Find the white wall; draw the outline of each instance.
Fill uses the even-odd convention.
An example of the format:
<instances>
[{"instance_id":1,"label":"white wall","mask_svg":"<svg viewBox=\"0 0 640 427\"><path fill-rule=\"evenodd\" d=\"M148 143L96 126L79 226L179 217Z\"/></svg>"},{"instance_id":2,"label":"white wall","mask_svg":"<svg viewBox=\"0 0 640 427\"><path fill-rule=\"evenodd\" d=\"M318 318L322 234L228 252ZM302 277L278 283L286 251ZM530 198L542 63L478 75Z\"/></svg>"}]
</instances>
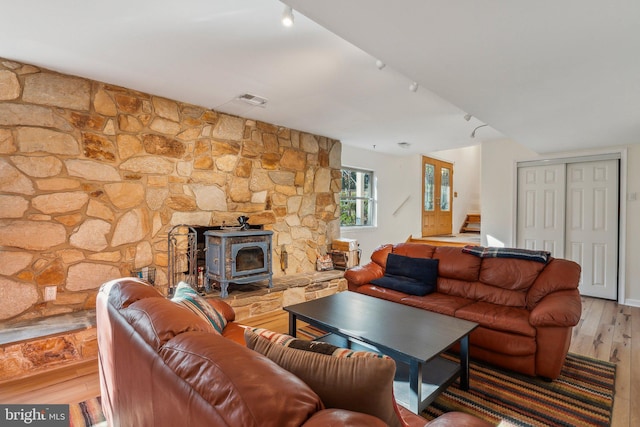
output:
<instances>
[{"instance_id":1,"label":"white wall","mask_svg":"<svg viewBox=\"0 0 640 427\"><path fill-rule=\"evenodd\" d=\"M363 228L341 228L341 237L358 239L362 253L362 262L368 262L371 254L375 248L382 244L403 242L411 235L417 237L421 236L422 186L422 156L418 155L400 157L342 145L342 166L374 170L377 182L378 198L377 227ZM480 159L481 145L476 145L459 149L438 151L425 155L454 163L454 186L453 191L458 193L458 197L453 200L453 232L457 233L468 212L480 212ZM397 208L408 198L407 202L399 209Z\"/></svg>"},{"instance_id":2,"label":"white wall","mask_svg":"<svg viewBox=\"0 0 640 427\"><path fill-rule=\"evenodd\" d=\"M452 231L454 234L458 233L466 218L466 215L470 213L480 213L481 163L481 145L476 145L462 148L440 151L427 154L427 156L453 163L454 167L453 182L453 189L454 193L453 206Z\"/></svg>"},{"instance_id":3,"label":"white wall","mask_svg":"<svg viewBox=\"0 0 640 427\"><path fill-rule=\"evenodd\" d=\"M559 153L542 156L513 141L503 140L483 143L482 151L481 186L482 243L495 246L496 242L487 240L495 239L507 246L515 246L516 162L544 157L545 158L587 155L595 153L586 151L567 153ZM640 144L627 146L626 187L626 210L621 213L622 221L626 221L626 234L620 238L626 249L625 260L625 282L624 295L626 304L640 306L640 238L640 179ZM629 195L636 193L636 201L629 200ZM610 152L619 151L621 147L611 147Z\"/></svg>"},{"instance_id":4,"label":"white wall","mask_svg":"<svg viewBox=\"0 0 640 427\"><path fill-rule=\"evenodd\" d=\"M625 273L626 279L625 298L625 302L631 305L640 306L640 199L640 144L636 144L627 147L627 174L626 231L626 264ZM636 200L629 200L630 196L635 195Z\"/></svg>"},{"instance_id":5,"label":"white wall","mask_svg":"<svg viewBox=\"0 0 640 427\"><path fill-rule=\"evenodd\" d=\"M516 243L515 238L515 229L516 215L514 202L515 198L515 162L521 160L530 159L538 155L531 150L510 140L502 140L482 143L481 155L481 216L482 220L481 229L482 245L514 247Z\"/></svg>"},{"instance_id":6,"label":"white wall","mask_svg":"<svg viewBox=\"0 0 640 427\"><path fill-rule=\"evenodd\" d=\"M375 248L383 244L404 242L410 235L421 236L421 157L417 155L401 157L350 147L343 144L342 149L342 167L352 167L374 171L377 189L377 223L376 227L341 228L341 237L358 239L362 253L362 263L369 262L371 254Z\"/></svg>"}]
</instances>

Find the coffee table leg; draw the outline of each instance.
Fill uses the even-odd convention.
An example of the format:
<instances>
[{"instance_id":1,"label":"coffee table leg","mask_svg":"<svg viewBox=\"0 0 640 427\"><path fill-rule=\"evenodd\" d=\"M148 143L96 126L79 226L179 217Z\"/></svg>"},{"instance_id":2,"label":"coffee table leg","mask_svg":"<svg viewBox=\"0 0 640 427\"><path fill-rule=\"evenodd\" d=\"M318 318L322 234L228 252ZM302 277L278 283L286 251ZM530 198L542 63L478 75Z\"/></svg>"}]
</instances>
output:
<instances>
[{"instance_id":1,"label":"coffee table leg","mask_svg":"<svg viewBox=\"0 0 640 427\"><path fill-rule=\"evenodd\" d=\"M409 404L409 410L415 414L419 414L419 408L422 401L422 363L413 360L410 364L409 383L410 387Z\"/></svg>"},{"instance_id":2,"label":"coffee table leg","mask_svg":"<svg viewBox=\"0 0 640 427\"><path fill-rule=\"evenodd\" d=\"M292 337L296 337L296 329L297 331L296 324L296 315L290 312L289 315L289 333Z\"/></svg>"},{"instance_id":3,"label":"coffee table leg","mask_svg":"<svg viewBox=\"0 0 640 427\"><path fill-rule=\"evenodd\" d=\"M461 366L460 381L460 388L463 390L468 390L469 386L469 336L467 335L460 340L460 362Z\"/></svg>"}]
</instances>

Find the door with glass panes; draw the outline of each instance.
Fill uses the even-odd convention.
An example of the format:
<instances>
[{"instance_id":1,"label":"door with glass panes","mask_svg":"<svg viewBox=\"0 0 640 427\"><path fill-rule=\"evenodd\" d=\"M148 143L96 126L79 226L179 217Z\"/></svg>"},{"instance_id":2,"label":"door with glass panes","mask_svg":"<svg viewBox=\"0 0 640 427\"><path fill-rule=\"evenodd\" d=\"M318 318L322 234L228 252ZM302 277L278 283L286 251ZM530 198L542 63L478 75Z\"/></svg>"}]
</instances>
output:
<instances>
[{"instance_id":1,"label":"door with glass panes","mask_svg":"<svg viewBox=\"0 0 640 427\"><path fill-rule=\"evenodd\" d=\"M453 169L453 165L450 163L423 156L422 159L423 183L422 218L422 236L448 235L452 233Z\"/></svg>"}]
</instances>

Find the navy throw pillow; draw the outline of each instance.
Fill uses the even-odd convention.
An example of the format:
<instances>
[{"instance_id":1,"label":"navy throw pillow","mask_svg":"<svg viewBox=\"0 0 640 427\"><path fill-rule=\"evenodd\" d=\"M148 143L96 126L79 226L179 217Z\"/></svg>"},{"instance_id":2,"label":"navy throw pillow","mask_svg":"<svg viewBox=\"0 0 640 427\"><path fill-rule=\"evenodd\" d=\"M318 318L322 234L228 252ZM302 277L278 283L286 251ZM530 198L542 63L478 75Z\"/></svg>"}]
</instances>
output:
<instances>
[{"instance_id":1,"label":"navy throw pillow","mask_svg":"<svg viewBox=\"0 0 640 427\"><path fill-rule=\"evenodd\" d=\"M383 287L399 291L408 294L422 296L435 291L437 285L438 265L438 259L420 258L409 257L393 254L389 254L387 260L385 271L385 275L381 278L372 280L371 283Z\"/></svg>"},{"instance_id":2,"label":"navy throw pillow","mask_svg":"<svg viewBox=\"0 0 640 427\"><path fill-rule=\"evenodd\" d=\"M434 291L436 286L428 286L421 282L408 277L389 275L386 274L382 277L371 281L371 283L378 286L412 295L423 296Z\"/></svg>"}]
</instances>

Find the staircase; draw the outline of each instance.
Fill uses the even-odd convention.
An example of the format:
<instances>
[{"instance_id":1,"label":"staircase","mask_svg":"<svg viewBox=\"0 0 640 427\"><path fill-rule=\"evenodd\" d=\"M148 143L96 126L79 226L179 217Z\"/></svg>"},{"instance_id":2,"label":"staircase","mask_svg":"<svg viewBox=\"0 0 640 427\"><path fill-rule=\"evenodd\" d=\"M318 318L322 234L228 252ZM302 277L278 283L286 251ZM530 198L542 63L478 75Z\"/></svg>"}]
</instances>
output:
<instances>
[{"instance_id":1,"label":"staircase","mask_svg":"<svg viewBox=\"0 0 640 427\"><path fill-rule=\"evenodd\" d=\"M481 220L481 216L478 212L473 214L467 214L464 223L460 229L460 233L480 233Z\"/></svg>"}]
</instances>

